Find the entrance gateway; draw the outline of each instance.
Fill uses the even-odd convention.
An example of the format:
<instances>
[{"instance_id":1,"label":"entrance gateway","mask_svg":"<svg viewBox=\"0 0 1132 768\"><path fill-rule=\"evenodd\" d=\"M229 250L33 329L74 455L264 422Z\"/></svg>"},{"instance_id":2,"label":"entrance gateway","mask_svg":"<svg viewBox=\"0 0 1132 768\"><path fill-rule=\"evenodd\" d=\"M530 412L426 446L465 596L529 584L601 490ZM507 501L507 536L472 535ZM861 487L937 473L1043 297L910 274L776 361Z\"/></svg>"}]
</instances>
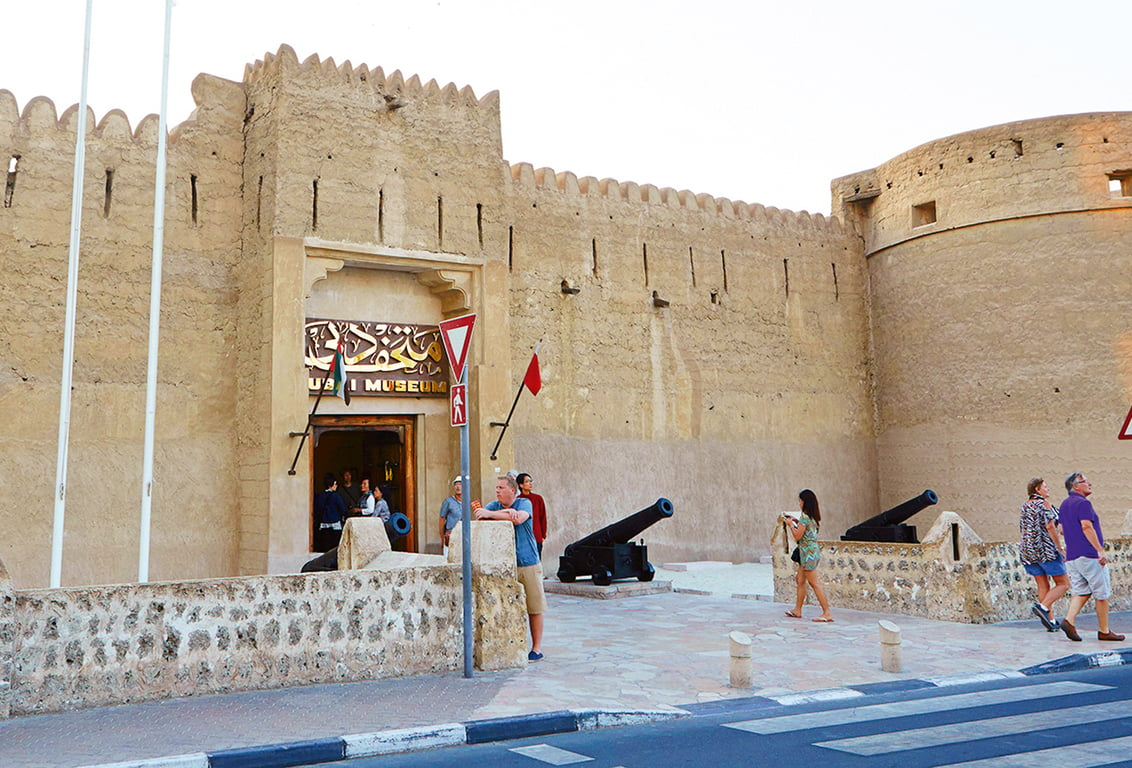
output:
<instances>
[{"instance_id":1,"label":"entrance gateway","mask_svg":"<svg viewBox=\"0 0 1132 768\"><path fill-rule=\"evenodd\" d=\"M413 526L407 536L393 544L393 550L418 552L418 533L421 522L417 516L416 438L418 417L414 415L340 415L315 415L311 420L312 431L311 472L312 486L308 495L311 499L322 489L314 487L328 471L340 479L344 470L355 470L354 483L359 484L362 478L370 478L371 489L379 487L391 511L406 514ZM313 522L310 538L313 546Z\"/></svg>"}]
</instances>

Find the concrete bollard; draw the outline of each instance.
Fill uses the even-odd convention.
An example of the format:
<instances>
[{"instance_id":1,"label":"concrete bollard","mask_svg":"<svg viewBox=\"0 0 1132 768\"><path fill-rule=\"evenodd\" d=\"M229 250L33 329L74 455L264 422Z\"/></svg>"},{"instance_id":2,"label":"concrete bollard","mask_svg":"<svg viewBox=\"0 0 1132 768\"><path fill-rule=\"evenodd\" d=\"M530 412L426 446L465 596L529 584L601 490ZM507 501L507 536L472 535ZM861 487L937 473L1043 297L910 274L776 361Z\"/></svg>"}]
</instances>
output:
<instances>
[{"instance_id":1,"label":"concrete bollard","mask_svg":"<svg viewBox=\"0 0 1132 768\"><path fill-rule=\"evenodd\" d=\"M730 685L734 688L752 688L752 640L745 632L733 631L729 634L730 654Z\"/></svg>"},{"instance_id":2,"label":"concrete bollard","mask_svg":"<svg viewBox=\"0 0 1132 768\"><path fill-rule=\"evenodd\" d=\"M888 672L902 672L901 637L901 631L899 627L887 620L878 621L881 647L881 662L882 670Z\"/></svg>"}]
</instances>

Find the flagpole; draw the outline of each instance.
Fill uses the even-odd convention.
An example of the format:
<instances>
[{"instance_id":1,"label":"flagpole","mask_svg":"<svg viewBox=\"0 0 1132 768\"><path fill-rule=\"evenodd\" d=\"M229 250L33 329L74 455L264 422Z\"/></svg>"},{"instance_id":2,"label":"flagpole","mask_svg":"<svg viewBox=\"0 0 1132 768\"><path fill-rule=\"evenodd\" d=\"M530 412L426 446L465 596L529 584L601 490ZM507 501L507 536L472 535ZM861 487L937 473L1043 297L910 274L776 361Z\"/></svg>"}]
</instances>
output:
<instances>
[{"instance_id":1,"label":"flagpole","mask_svg":"<svg viewBox=\"0 0 1132 768\"><path fill-rule=\"evenodd\" d=\"M501 425L502 429L490 456L490 459L494 461L497 457L497 452L505 433L509 426L510 421L525 386L525 374L524 378L521 382L505 422ZM540 339L536 346L534 353L535 358L538 355L542 340Z\"/></svg>"},{"instance_id":2,"label":"flagpole","mask_svg":"<svg viewBox=\"0 0 1132 768\"><path fill-rule=\"evenodd\" d=\"M334 374L335 367L337 363L337 353L342 341L339 341L339 345L332 360L327 374L319 388L315 403L308 417L304 430L301 434L301 440L291 466L288 471L288 476L293 476L297 473L295 468L310 430L311 420L316 413L326 388L326 385ZM291 433L292 438L299 433Z\"/></svg>"},{"instance_id":3,"label":"flagpole","mask_svg":"<svg viewBox=\"0 0 1132 768\"><path fill-rule=\"evenodd\" d=\"M138 581L143 584L149 580L149 568L155 427L155 421L163 255L166 167L167 111L172 7L174 0L166 0L163 60L157 155L155 171L155 194L153 228L153 250L151 272L151 289L144 439L141 513L138 564Z\"/></svg>"},{"instance_id":4,"label":"flagpole","mask_svg":"<svg viewBox=\"0 0 1132 768\"><path fill-rule=\"evenodd\" d=\"M59 427L50 573L50 588L59 588L61 583L62 549L63 543L73 367L78 265L80 247L84 173L85 167L85 137L87 122L87 93L93 0L87 0L86 7L80 99L77 126L73 177L71 221L66 299L63 362L61 380Z\"/></svg>"},{"instance_id":5,"label":"flagpole","mask_svg":"<svg viewBox=\"0 0 1132 768\"><path fill-rule=\"evenodd\" d=\"M321 401L328 380L333 370L333 361L330 370L322 382L314 405L306 423L304 430L301 434L301 440L291 466L288 471L288 475L292 476L296 474L296 465L310 430L311 420L315 414ZM296 434L292 432L292 437Z\"/></svg>"}]
</instances>

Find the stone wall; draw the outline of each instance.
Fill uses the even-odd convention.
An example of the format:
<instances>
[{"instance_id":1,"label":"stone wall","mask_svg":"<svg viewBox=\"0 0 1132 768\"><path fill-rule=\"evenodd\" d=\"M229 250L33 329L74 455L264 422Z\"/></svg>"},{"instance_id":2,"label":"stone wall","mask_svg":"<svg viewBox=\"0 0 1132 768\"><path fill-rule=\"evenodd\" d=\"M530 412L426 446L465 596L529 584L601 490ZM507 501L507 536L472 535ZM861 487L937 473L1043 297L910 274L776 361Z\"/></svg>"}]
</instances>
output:
<instances>
[{"instance_id":1,"label":"stone wall","mask_svg":"<svg viewBox=\"0 0 1132 768\"><path fill-rule=\"evenodd\" d=\"M377 559L365 569L311 574L21 591L12 590L0 564L0 716L46 712L170 697L440 673L463 666L462 593L459 563L435 564L439 557L386 552L395 558L418 558L430 565L385 568ZM476 631L474 650L476 668L491 670L526 665L526 615L522 589L515 577L513 535L509 524L478 524L473 529L474 540L482 540L472 574Z\"/></svg>"},{"instance_id":2,"label":"stone wall","mask_svg":"<svg viewBox=\"0 0 1132 768\"><path fill-rule=\"evenodd\" d=\"M820 541L822 558L817 572L834 612L839 608L920 616L934 619L970 623L990 623L1031 618L1031 607L1037 596L1034 581L1021 567L1016 542L984 542L956 512L943 512L919 544ZM1132 610L1132 537L1106 538L1113 592L1110 604L1113 610ZM789 560L793 546L781 527L776 528L772 541L775 601L793 604L796 592L796 565ZM817 605L811 591L807 603ZM1089 602L1086 611L1094 610Z\"/></svg>"}]
</instances>

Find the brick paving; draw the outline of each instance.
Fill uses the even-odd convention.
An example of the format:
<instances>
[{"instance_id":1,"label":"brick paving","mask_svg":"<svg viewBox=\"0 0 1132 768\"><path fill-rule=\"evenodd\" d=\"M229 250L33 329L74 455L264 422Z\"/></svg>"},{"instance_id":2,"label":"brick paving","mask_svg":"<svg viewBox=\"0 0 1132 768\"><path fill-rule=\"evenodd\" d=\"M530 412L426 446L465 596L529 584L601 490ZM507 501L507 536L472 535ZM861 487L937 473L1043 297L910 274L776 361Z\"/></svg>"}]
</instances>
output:
<instances>
[{"instance_id":1,"label":"brick paving","mask_svg":"<svg viewBox=\"0 0 1132 768\"><path fill-rule=\"evenodd\" d=\"M193 697L56 714L19 717L0 722L0 765L4 768L65 768L283 742L565 709L670 709L679 705L752 695L773 695L910 678L926 679L1016 670L1070 654L1115 650L1126 645L1096 641L1094 616L1079 617L1085 641L1071 644L1061 633L1046 633L1037 621L995 625L969 625L834 608L835 623L821 624L785 617L786 606L765 600L735 599L731 594L764 595L769 591L769 568L748 565L717 572L657 575L709 595L678 592L608 600L548 594L546 660L523 669L463 677L461 673L359 683L306 686L279 690ZM744 630L754 638L754 689L731 689L728 684L728 632ZM877 620L890 619L902 629L905 671L895 674L881 671ZM1115 631L1132 630L1132 614L1113 617ZM807 618L819 611L807 605Z\"/></svg>"}]
</instances>

